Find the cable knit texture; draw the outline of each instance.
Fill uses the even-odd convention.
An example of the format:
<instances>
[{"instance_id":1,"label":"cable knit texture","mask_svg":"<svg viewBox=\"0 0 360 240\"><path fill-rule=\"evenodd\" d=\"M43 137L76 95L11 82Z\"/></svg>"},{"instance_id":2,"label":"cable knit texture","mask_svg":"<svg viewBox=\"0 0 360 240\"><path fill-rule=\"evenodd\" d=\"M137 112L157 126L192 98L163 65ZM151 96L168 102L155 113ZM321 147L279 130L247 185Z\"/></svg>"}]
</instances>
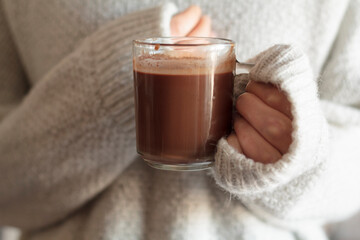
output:
<instances>
[{"instance_id":1,"label":"cable knit texture","mask_svg":"<svg viewBox=\"0 0 360 240\"><path fill-rule=\"evenodd\" d=\"M169 1L141 0L126 1L110 0L95 1L75 0L50 1L46 0L0 0L0 225L9 225L22 229L22 240L108 240L117 239L178 240L197 239L216 240L225 239L264 240L327 239L320 226L325 222L343 219L355 213L360 207L359 175L360 99L358 92L360 81L359 61L360 17L360 0L338 0L255 1L241 0L232 1L180 0ZM218 36L233 39L237 44L236 52L238 60L254 62L255 66L248 74L236 77L234 99L243 92L248 80L273 83L286 93L292 105L293 123L292 143L288 152L276 163L263 165L237 152L223 139L219 140L214 168L209 172L177 172L161 171L150 168L137 156L135 148L135 134L131 45L133 38L170 35L169 23L173 14L195 2L211 17L214 29Z\"/></svg>"}]
</instances>

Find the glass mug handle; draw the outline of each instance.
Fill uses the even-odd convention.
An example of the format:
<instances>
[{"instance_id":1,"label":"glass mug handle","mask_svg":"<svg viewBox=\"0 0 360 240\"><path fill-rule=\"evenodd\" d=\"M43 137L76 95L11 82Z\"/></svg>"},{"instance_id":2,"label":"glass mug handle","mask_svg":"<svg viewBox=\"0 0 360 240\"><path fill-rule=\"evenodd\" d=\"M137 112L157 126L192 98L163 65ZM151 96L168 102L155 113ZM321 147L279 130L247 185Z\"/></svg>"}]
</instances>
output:
<instances>
[{"instance_id":1,"label":"glass mug handle","mask_svg":"<svg viewBox=\"0 0 360 240\"><path fill-rule=\"evenodd\" d=\"M255 66L255 64L254 63L250 63L240 62L237 60L236 61L236 75L243 73L248 73L251 68Z\"/></svg>"}]
</instances>

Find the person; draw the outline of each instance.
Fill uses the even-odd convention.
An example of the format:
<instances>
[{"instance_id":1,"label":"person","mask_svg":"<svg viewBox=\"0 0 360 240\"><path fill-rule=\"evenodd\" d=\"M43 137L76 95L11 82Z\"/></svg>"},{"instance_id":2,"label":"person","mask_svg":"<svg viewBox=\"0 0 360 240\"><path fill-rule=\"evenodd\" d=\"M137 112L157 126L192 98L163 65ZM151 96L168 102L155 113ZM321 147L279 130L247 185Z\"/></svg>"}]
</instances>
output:
<instances>
[{"instance_id":1,"label":"person","mask_svg":"<svg viewBox=\"0 0 360 240\"><path fill-rule=\"evenodd\" d=\"M359 0L339 1L221 1L197 1L198 7L186 0L169 3L153 1L119 1L109 0L94 2L79 0L47 1L1 0L0 9L0 177L0 225L16 226L22 230L22 240L105 239L285 239L327 239L321 227L324 223L343 219L355 213L360 207L359 175L360 99L360 73L358 65L360 6ZM255 63L248 76L235 78L236 114L233 133L218 142L214 166L210 172L172 172L156 170L149 167L135 154L135 139L131 44L133 39L155 36L213 36L216 35L237 41L237 59Z\"/></svg>"}]
</instances>

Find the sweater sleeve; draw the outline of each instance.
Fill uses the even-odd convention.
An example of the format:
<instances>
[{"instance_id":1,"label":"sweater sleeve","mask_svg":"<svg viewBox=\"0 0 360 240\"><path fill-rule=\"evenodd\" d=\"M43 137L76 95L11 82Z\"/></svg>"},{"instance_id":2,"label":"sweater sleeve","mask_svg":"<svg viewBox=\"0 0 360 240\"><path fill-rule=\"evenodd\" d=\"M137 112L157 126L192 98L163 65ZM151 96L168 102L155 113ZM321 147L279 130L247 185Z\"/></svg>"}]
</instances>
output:
<instances>
[{"instance_id":1,"label":"sweater sleeve","mask_svg":"<svg viewBox=\"0 0 360 240\"><path fill-rule=\"evenodd\" d=\"M357 65L360 59L357 53L360 34L358 25L360 21L359 14L354 12L359 11L359 1L354 1L350 6L332 53L322 77L320 90L321 100L318 96L318 88L315 80L311 73L311 68L306 57L299 49L289 46L275 46L260 54L253 59L257 65L250 71L249 78L256 81L268 82L278 85L287 95L292 104L293 122L292 142L288 152L277 162L273 164L264 164L258 163L235 151L224 138L219 142L213 174L218 184L241 200L246 207L260 218L279 226L295 229L306 224L323 224L324 222L343 219L355 213L360 207L360 191L358 187L360 180L359 142L360 136L360 99L358 91L360 80L360 73Z\"/></svg>"},{"instance_id":2,"label":"sweater sleeve","mask_svg":"<svg viewBox=\"0 0 360 240\"><path fill-rule=\"evenodd\" d=\"M33 87L21 104L3 119L0 124L0 225L11 225L27 230L43 227L60 220L68 215L95 196L113 181L129 164L135 156L135 139L134 120L131 43L133 39L151 36L168 35L171 15L175 13L176 7L172 4L166 4L161 7L141 11L123 16L103 26L83 41L76 50L64 59Z\"/></svg>"}]
</instances>

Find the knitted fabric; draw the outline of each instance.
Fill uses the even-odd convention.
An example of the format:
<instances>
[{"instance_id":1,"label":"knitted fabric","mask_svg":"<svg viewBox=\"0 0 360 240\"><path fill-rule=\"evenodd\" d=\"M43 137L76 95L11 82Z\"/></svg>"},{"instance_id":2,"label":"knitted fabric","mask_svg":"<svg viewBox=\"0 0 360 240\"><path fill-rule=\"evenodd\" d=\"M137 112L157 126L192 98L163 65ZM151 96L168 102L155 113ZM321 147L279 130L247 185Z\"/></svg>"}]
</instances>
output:
<instances>
[{"instance_id":1,"label":"knitted fabric","mask_svg":"<svg viewBox=\"0 0 360 240\"><path fill-rule=\"evenodd\" d=\"M153 0L118 1L114 0L93 1L1 0L0 5L0 224L18 227L23 231L23 239L41 240L144 239L262 239L325 239L320 226L325 222L344 219L360 209L359 173L360 97L357 91L360 81L359 61L360 17L358 0L346 1L197 1L205 13L210 15L214 29L220 37L231 38L237 42L237 59L256 63L248 79L276 84L287 94L292 105L293 123L293 141L288 152L277 163L264 165L257 163L232 149L223 138L219 143L212 172L171 172L155 170L147 166L137 156L135 149L135 137L131 45L133 39L154 36L170 35L169 20L177 11L175 5ZM173 1L180 11L190 5L191 0ZM236 81L235 96L243 91L245 81Z\"/></svg>"}]
</instances>

